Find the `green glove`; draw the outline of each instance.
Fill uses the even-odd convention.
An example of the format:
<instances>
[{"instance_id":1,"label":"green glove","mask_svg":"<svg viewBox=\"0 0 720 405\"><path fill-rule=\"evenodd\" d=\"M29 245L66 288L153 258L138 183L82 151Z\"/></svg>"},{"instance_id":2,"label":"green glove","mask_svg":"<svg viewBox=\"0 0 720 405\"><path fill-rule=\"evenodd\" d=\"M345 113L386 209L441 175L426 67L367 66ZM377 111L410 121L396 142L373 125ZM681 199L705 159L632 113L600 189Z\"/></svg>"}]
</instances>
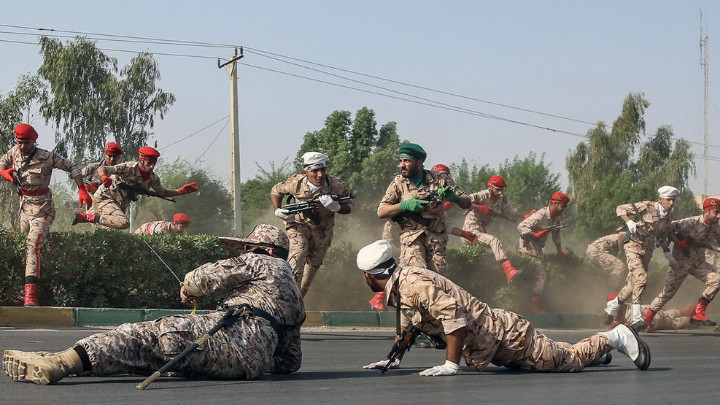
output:
<instances>
[{"instance_id":1,"label":"green glove","mask_svg":"<svg viewBox=\"0 0 720 405\"><path fill-rule=\"evenodd\" d=\"M424 208L429 202L429 201L418 199L416 196L411 198L400 202L400 207L402 211L422 212Z\"/></svg>"},{"instance_id":2,"label":"green glove","mask_svg":"<svg viewBox=\"0 0 720 405\"><path fill-rule=\"evenodd\" d=\"M437 194L440 199L444 201L450 201L455 203L459 203L460 199L449 186L443 186L445 187L441 187L437 190Z\"/></svg>"}]
</instances>

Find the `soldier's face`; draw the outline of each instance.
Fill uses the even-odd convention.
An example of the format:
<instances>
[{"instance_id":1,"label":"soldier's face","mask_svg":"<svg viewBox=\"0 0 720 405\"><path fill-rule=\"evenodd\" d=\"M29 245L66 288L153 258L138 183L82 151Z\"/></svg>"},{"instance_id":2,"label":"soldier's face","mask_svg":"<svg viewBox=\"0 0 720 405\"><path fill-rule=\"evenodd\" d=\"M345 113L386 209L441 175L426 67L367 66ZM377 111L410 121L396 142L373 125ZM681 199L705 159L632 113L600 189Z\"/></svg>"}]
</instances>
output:
<instances>
[{"instance_id":1,"label":"soldier's face","mask_svg":"<svg viewBox=\"0 0 720 405\"><path fill-rule=\"evenodd\" d=\"M503 195L504 189L504 188L490 185L488 188L492 197L496 198Z\"/></svg>"},{"instance_id":2,"label":"soldier's face","mask_svg":"<svg viewBox=\"0 0 720 405\"><path fill-rule=\"evenodd\" d=\"M707 211L703 214L705 222L708 224L712 224L718 222L718 218L720 218L720 211L718 210L709 210L711 211Z\"/></svg>"},{"instance_id":3,"label":"soldier's face","mask_svg":"<svg viewBox=\"0 0 720 405\"><path fill-rule=\"evenodd\" d=\"M35 147L36 142L35 140L21 139L16 139L16 145L17 143L19 149L22 154L27 156L28 155L32 152Z\"/></svg>"},{"instance_id":4,"label":"soldier's face","mask_svg":"<svg viewBox=\"0 0 720 405\"><path fill-rule=\"evenodd\" d=\"M424 160L417 160L417 161L404 158L400 158L398 163L398 167L403 178L413 178L417 177L422 169Z\"/></svg>"},{"instance_id":5,"label":"soldier's face","mask_svg":"<svg viewBox=\"0 0 720 405\"><path fill-rule=\"evenodd\" d=\"M672 199L660 198L659 201L660 204L666 212L670 212L674 206L676 200Z\"/></svg>"},{"instance_id":6,"label":"soldier's face","mask_svg":"<svg viewBox=\"0 0 720 405\"><path fill-rule=\"evenodd\" d=\"M326 176L326 171L325 167L305 171L309 181L316 186L321 186L325 180Z\"/></svg>"},{"instance_id":7,"label":"soldier's face","mask_svg":"<svg viewBox=\"0 0 720 405\"><path fill-rule=\"evenodd\" d=\"M152 160L142 159L143 160L139 160L139 166L142 171L146 173L152 173L153 170L156 165L157 161L156 160Z\"/></svg>"},{"instance_id":8,"label":"soldier's face","mask_svg":"<svg viewBox=\"0 0 720 405\"><path fill-rule=\"evenodd\" d=\"M112 166L116 165L121 162L122 155L111 155L105 154L104 157L104 164L107 166Z\"/></svg>"},{"instance_id":9,"label":"soldier's face","mask_svg":"<svg viewBox=\"0 0 720 405\"><path fill-rule=\"evenodd\" d=\"M182 222L173 222L171 225L171 230L174 232L181 233L186 231L189 226L189 224Z\"/></svg>"},{"instance_id":10,"label":"soldier's face","mask_svg":"<svg viewBox=\"0 0 720 405\"><path fill-rule=\"evenodd\" d=\"M363 273L365 278L366 284L370 287L373 292L380 292L384 291L384 287L379 284L377 280L370 275L366 273Z\"/></svg>"},{"instance_id":11,"label":"soldier's face","mask_svg":"<svg viewBox=\"0 0 720 405\"><path fill-rule=\"evenodd\" d=\"M550 211L553 216L561 216L567 207L567 204L556 203L552 202L554 203L550 203L549 208Z\"/></svg>"}]
</instances>

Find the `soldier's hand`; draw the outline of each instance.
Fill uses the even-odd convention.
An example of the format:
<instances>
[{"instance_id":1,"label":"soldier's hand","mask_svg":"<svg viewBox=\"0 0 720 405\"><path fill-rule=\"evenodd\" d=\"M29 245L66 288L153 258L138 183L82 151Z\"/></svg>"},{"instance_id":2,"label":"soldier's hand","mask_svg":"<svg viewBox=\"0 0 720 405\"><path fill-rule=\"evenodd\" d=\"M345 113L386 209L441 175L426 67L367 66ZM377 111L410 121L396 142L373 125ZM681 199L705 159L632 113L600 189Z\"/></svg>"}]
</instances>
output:
<instances>
[{"instance_id":1,"label":"soldier's hand","mask_svg":"<svg viewBox=\"0 0 720 405\"><path fill-rule=\"evenodd\" d=\"M325 194L326 195L319 195L318 200L324 207L332 212L337 212L339 211L341 207L339 202L332 199L333 198L329 195Z\"/></svg>"},{"instance_id":2,"label":"soldier's hand","mask_svg":"<svg viewBox=\"0 0 720 405\"><path fill-rule=\"evenodd\" d=\"M389 360L381 360L383 361L379 361L372 363L363 366L363 369L382 369L388 364ZM390 369L396 369L400 367L400 360L396 359L390 364Z\"/></svg>"},{"instance_id":3,"label":"soldier's hand","mask_svg":"<svg viewBox=\"0 0 720 405\"><path fill-rule=\"evenodd\" d=\"M0 171L0 175L6 180L12 183L15 183L15 178L13 177L13 173L17 172L15 168L7 168L9 169L2 170Z\"/></svg>"},{"instance_id":4,"label":"soldier's hand","mask_svg":"<svg viewBox=\"0 0 720 405\"><path fill-rule=\"evenodd\" d=\"M290 223L295 222L295 215L293 214L289 214L286 209L278 208L274 211L274 215L286 222Z\"/></svg>"},{"instance_id":5,"label":"soldier's hand","mask_svg":"<svg viewBox=\"0 0 720 405\"><path fill-rule=\"evenodd\" d=\"M483 215L486 216L490 216L492 215L492 211L490 209L487 205L474 205L473 208L474 208Z\"/></svg>"},{"instance_id":6,"label":"soldier's hand","mask_svg":"<svg viewBox=\"0 0 720 405\"><path fill-rule=\"evenodd\" d=\"M185 184L176 190L180 195L189 194L187 193L197 192L199 189L199 184L196 182L193 182Z\"/></svg>"},{"instance_id":7,"label":"soldier's hand","mask_svg":"<svg viewBox=\"0 0 720 405\"><path fill-rule=\"evenodd\" d=\"M409 199L400 202L400 207L402 211L422 212L425 207L429 202L429 201L418 199L417 197L413 197Z\"/></svg>"},{"instance_id":8,"label":"soldier's hand","mask_svg":"<svg viewBox=\"0 0 720 405\"><path fill-rule=\"evenodd\" d=\"M110 176L106 174L102 174L101 179L101 183L107 188L111 187L112 185L112 180Z\"/></svg>"},{"instance_id":9,"label":"soldier's hand","mask_svg":"<svg viewBox=\"0 0 720 405\"><path fill-rule=\"evenodd\" d=\"M455 375L459 368L458 364L448 360L442 365L439 365L423 371L418 374L425 376L446 376Z\"/></svg>"},{"instance_id":10,"label":"soldier's hand","mask_svg":"<svg viewBox=\"0 0 720 405\"><path fill-rule=\"evenodd\" d=\"M664 251L664 255L668 261L671 267L676 267L678 266L678 262L677 261L674 257L670 251L666 251L665 253Z\"/></svg>"},{"instance_id":11,"label":"soldier's hand","mask_svg":"<svg viewBox=\"0 0 720 405\"><path fill-rule=\"evenodd\" d=\"M445 211L449 211L453 207L453 203L449 201L445 201L444 203L443 201L443 207Z\"/></svg>"},{"instance_id":12,"label":"soldier's hand","mask_svg":"<svg viewBox=\"0 0 720 405\"><path fill-rule=\"evenodd\" d=\"M96 192L99 186L99 183L98 183L92 182L94 183L89 183L85 185L86 189L87 192L88 190L88 193L93 194Z\"/></svg>"},{"instance_id":13,"label":"soldier's hand","mask_svg":"<svg viewBox=\"0 0 720 405\"><path fill-rule=\"evenodd\" d=\"M637 231L638 224L634 221L632 220L628 220L626 223L628 230L631 234L635 234Z\"/></svg>"},{"instance_id":14,"label":"soldier's hand","mask_svg":"<svg viewBox=\"0 0 720 405\"><path fill-rule=\"evenodd\" d=\"M437 194L440 199L444 201L450 201L455 203L459 203L460 199L450 187L451 186L443 186L445 187L441 187L437 190Z\"/></svg>"},{"instance_id":15,"label":"soldier's hand","mask_svg":"<svg viewBox=\"0 0 720 405\"><path fill-rule=\"evenodd\" d=\"M79 206L82 207L84 203L87 208L92 208L92 200L88 193L87 192L84 185L80 187L78 187L78 190Z\"/></svg>"},{"instance_id":16,"label":"soldier's hand","mask_svg":"<svg viewBox=\"0 0 720 405\"><path fill-rule=\"evenodd\" d=\"M185 284L181 283L180 288L180 297L182 302L187 303L192 303L194 299L194 297L190 295L185 291L184 285Z\"/></svg>"},{"instance_id":17,"label":"soldier's hand","mask_svg":"<svg viewBox=\"0 0 720 405\"><path fill-rule=\"evenodd\" d=\"M674 243L674 246L682 250L687 251L690 247L689 239L687 238L683 238L685 239L681 239Z\"/></svg>"},{"instance_id":18,"label":"soldier's hand","mask_svg":"<svg viewBox=\"0 0 720 405\"><path fill-rule=\"evenodd\" d=\"M477 241L477 235L471 232L463 230L460 236L465 239L469 241L471 244L475 244Z\"/></svg>"},{"instance_id":19,"label":"soldier's hand","mask_svg":"<svg viewBox=\"0 0 720 405\"><path fill-rule=\"evenodd\" d=\"M536 212L536 211L537 210L533 209L528 212L528 213L523 215L524 218L526 219L530 217L530 216Z\"/></svg>"},{"instance_id":20,"label":"soldier's hand","mask_svg":"<svg viewBox=\"0 0 720 405\"><path fill-rule=\"evenodd\" d=\"M537 238L541 238L546 235L549 231L549 229L542 229L542 230L535 232L532 233L533 237Z\"/></svg>"}]
</instances>

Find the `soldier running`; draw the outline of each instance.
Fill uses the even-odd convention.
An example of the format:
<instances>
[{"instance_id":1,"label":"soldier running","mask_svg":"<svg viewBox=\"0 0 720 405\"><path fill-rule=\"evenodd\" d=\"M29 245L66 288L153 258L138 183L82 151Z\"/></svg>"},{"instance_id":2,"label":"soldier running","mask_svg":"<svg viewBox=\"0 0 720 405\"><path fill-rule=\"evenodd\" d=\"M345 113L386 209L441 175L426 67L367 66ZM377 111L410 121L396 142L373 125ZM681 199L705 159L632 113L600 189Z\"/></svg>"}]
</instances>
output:
<instances>
[{"instance_id":1,"label":"soldier running","mask_svg":"<svg viewBox=\"0 0 720 405\"><path fill-rule=\"evenodd\" d=\"M195 182L188 183L175 190L166 189L162 186L158 175L153 172L160 154L156 149L145 145L138 150L139 154L138 161L125 162L114 166L99 166L97 171L101 178L102 184L94 194L95 206L92 213L87 213L76 211L72 224L85 223L93 223L107 229L129 229L130 223L126 211L131 201L136 197L126 190L121 189L118 183L124 183L133 186L138 186L144 189L152 189L159 194L165 197L172 197L199 191L199 185Z\"/></svg>"},{"instance_id":2,"label":"soldier running","mask_svg":"<svg viewBox=\"0 0 720 405\"><path fill-rule=\"evenodd\" d=\"M716 322L709 320L705 314L707 307L717 294L720 287L720 275L717 268L706 261L706 250L715 248L709 243L714 243L716 247L720 242L720 227L717 222L720 215L720 198L707 198L703 203L703 211L702 215L676 220L671 223L673 231L677 236L679 240L674 243L672 254L675 260L671 263L666 275L665 283L663 289L652 302L643 317L646 327L650 329L654 319L659 310L674 296L689 273L707 286L697 303L689 321L694 325L705 326L715 326Z\"/></svg>"},{"instance_id":3,"label":"soldier running","mask_svg":"<svg viewBox=\"0 0 720 405\"><path fill-rule=\"evenodd\" d=\"M0 173L4 179L16 185L21 196L20 209L20 224L23 231L28 233L26 244L26 260L24 294L24 306L39 306L37 290L41 274L41 246L49 232L56 215L55 207L49 186L53 168L67 171L78 187L78 194L80 206L92 207L92 200L85 188L80 171L73 162L52 152L35 147L38 135L33 127L23 122L14 127L16 144L0 158Z\"/></svg>"},{"instance_id":4,"label":"soldier running","mask_svg":"<svg viewBox=\"0 0 720 405\"><path fill-rule=\"evenodd\" d=\"M650 260L657 244L662 248L669 263L675 260L668 247L668 238L672 236L671 218L671 212L679 192L677 188L670 186L664 186L658 189L659 197L657 201L645 201L617 206L616 214L625 222L631 237L624 247L629 273L625 283L615 299L607 302L605 310L606 315L605 320L606 325L612 323L619 307L630 299L632 315L631 327L637 331L647 329L641 310L641 306L647 283L647 273Z\"/></svg>"},{"instance_id":5,"label":"soldier running","mask_svg":"<svg viewBox=\"0 0 720 405\"><path fill-rule=\"evenodd\" d=\"M627 234L625 231L604 236L597 239L588 245L585 254L586 258L600 266L607 274L607 282L614 289L621 287L624 280L627 276L627 271L625 263L618 258L618 254L624 246L624 241Z\"/></svg>"},{"instance_id":6,"label":"soldier running","mask_svg":"<svg viewBox=\"0 0 720 405\"><path fill-rule=\"evenodd\" d=\"M114 142L108 142L101 161L94 162L89 164L82 169L82 173L86 186L87 191L91 194L95 194L101 183L101 179L100 175L97 171L98 167L103 166L114 166L120 163L121 158L124 153L120 145Z\"/></svg>"},{"instance_id":7,"label":"soldier running","mask_svg":"<svg viewBox=\"0 0 720 405\"><path fill-rule=\"evenodd\" d=\"M277 216L285 222L286 231L290 240L290 251L288 260L303 297L306 295L332 241L336 214L350 214L354 207L351 199L340 202L335 199L350 196L347 185L341 179L326 172L328 156L318 152L308 152L303 155L303 171L273 186L270 197ZM282 208L282 198L289 195L299 203L316 200L320 203L312 212L291 214Z\"/></svg>"},{"instance_id":8,"label":"soldier running","mask_svg":"<svg viewBox=\"0 0 720 405\"><path fill-rule=\"evenodd\" d=\"M551 234L553 243L555 244L557 257L562 260L567 259L567 254L563 251L559 227L562 223L560 217L570 203L570 198L564 193L557 191L550 198L547 206L532 213L516 226L520 234L518 244L518 252L536 260L540 263L536 268L537 273L536 280L533 286L528 309L533 313L544 313L540 303L547 279L547 269L543 249L549 233Z\"/></svg>"},{"instance_id":9,"label":"soldier running","mask_svg":"<svg viewBox=\"0 0 720 405\"><path fill-rule=\"evenodd\" d=\"M286 374L299 370L302 361L300 330L305 314L302 299L287 261L288 239L282 231L274 226L262 224L255 227L245 239L225 238L231 243L241 245L245 252L234 258L206 264L186 274L180 293L182 300L188 303L194 297L206 296L217 291L226 294L219 309L240 306L249 309L251 313L226 326L210 337L204 344L177 363L173 371L181 376L226 379L257 379L267 372ZM5 372L13 381L27 381L42 385L55 383L67 376L77 374L100 376L123 374L149 375L163 366L213 327L223 317L224 309L202 315L178 315L163 317L154 321L123 324L112 330L95 334L80 340L71 348L60 353L5 351L3 358Z\"/></svg>"},{"instance_id":10,"label":"soldier running","mask_svg":"<svg viewBox=\"0 0 720 405\"><path fill-rule=\"evenodd\" d=\"M649 348L633 330L622 324L609 331L595 334L574 344L556 342L537 332L527 319L513 312L492 308L440 274L419 267L395 265L392 246L383 239L361 248L357 257L357 266L363 271L366 283L374 291L385 291L388 297L388 304L398 310L399 324L403 333L413 326L427 333L442 335L447 344L445 363L422 371L421 376L450 376L458 373L461 356L467 365L482 373L490 363L499 366L546 372L577 372L594 363L606 363L602 358L614 349L626 354L640 370L647 370L651 360ZM367 364L364 369L386 368L399 368L401 358L390 364L385 360Z\"/></svg>"}]
</instances>

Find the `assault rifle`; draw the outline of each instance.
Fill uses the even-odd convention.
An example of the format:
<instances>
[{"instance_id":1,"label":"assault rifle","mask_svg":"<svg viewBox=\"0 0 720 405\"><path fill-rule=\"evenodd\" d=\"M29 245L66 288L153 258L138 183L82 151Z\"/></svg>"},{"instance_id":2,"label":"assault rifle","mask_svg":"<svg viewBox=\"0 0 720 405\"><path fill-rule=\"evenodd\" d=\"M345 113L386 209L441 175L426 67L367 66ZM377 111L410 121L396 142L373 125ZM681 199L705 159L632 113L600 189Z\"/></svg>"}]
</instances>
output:
<instances>
[{"instance_id":1,"label":"assault rifle","mask_svg":"<svg viewBox=\"0 0 720 405\"><path fill-rule=\"evenodd\" d=\"M403 355L406 351L410 350L416 339L421 332L421 330L415 326L411 326L402 333L397 341L393 345L390 352L387 356L388 360L387 364L380 369L383 375L386 373L394 361Z\"/></svg>"},{"instance_id":2,"label":"assault rifle","mask_svg":"<svg viewBox=\"0 0 720 405\"><path fill-rule=\"evenodd\" d=\"M403 211L398 214L392 217L391 220L401 225L403 228L412 226L413 222L428 228L431 225L432 219L423 217L420 213L407 211ZM434 192L429 194L420 200L430 201L430 202L438 198L437 192Z\"/></svg>"},{"instance_id":3,"label":"assault rifle","mask_svg":"<svg viewBox=\"0 0 720 405\"><path fill-rule=\"evenodd\" d=\"M292 214L303 213L314 222L319 225L320 219L317 213L317 209L323 204L316 198L313 199L303 202L288 204L280 208L288 215ZM341 197L337 195L331 195L331 198L341 204L345 202L350 201L356 197L356 195L350 192L349 195Z\"/></svg>"},{"instance_id":4,"label":"assault rifle","mask_svg":"<svg viewBox=\"0 0 720 405\"><path fill-rule=\"evenodd\" d=\"M160 198L174 203L176 199L166 197L163 195L153 191L146 189L143 187L122 182L117 182L116 185L119 188L128 192L128 196L131 201L137 201L137 195L143 195Z\"/></svg>"},{"instance_id":5,"label":"assault rifle","mask_svg":"<svg viewBox=\"0 0 720 405\"><path fill-rule=\"evenodd\" d=\"M18 174L15 171L14 173L13 171L12 176L14 180L13 185L15 186L18 196L22 196L20 181Z\"/></svg>"},{"instance_id":6,"label":"assault rifle","mask_svg":"<svg viewBox=\"0 0 720 405\"><path fill-rule=\"evenodd\" d=\"M717 252L720 252L720 247L712 245L712 244L705 242L696 240L692 238L688 238L688 240L690 247L695 248L703 248ZM681 249L681 250L686 256L690 253L689 252ZM685 239L680 237L682 235L677 235L679 239Z\"/></svg>"},{"instance_id":7,"label":"assault rifle","mask_svg":"<svg viewBox=\"0 0 720 405\"><path fill-rule=\"evenodd\" d=\"M540 230L548 230L551 232L555 231L568 226L566 223L562 223L560 224L554 224L543 228Z\"/></svg>"}]
</instances>

